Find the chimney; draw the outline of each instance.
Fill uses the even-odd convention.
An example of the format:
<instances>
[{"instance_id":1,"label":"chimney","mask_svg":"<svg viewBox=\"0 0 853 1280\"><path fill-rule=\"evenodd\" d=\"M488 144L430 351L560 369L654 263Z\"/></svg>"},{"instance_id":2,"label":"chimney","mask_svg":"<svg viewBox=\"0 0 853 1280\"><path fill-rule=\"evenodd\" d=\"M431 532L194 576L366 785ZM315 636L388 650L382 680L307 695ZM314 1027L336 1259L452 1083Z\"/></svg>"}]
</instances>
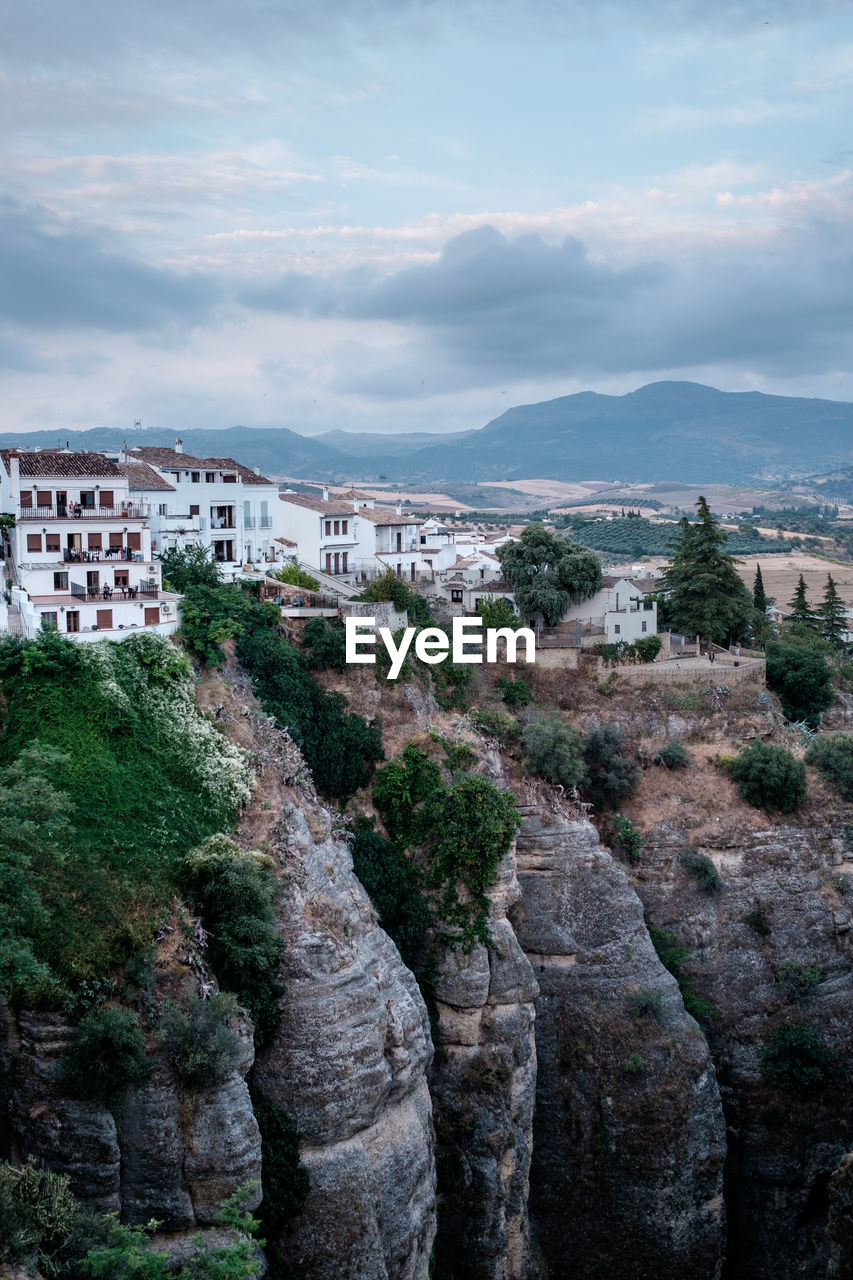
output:
<instances>
[{"instance_id":1,"label":"chimney","mask_svg":"<svg viewBox=\"0 0 853 1280\"><path fill-rule=\"evenodd\" d=\"M397 515L402 515L402 502L398 501L396 505L395 510Z\"/></svg>"},{"instance_id":2,"label":"chimney","mask_svg":"<svg viewBox=\"0 0 853 1280\"><path fill-rule=\"evenodd\" d=\"M256 464L253 469L253 471L256 476L260 476L260 467Z\"/></svg>"},{"instance_id":3,"label":"chimney","mask_svg":"<svg viewBox=\"0 0 853 1280\"><path fill-rule=\"evenodd\" d=\"M175 443L175 452L179 454L183 452L182 438L176 438Z\"/></svg>"},{"instance_id":4,"label":"chimney","mask_svg":"<svg viewBox=\"0 0 853 1280\"><path fill-rule=\"evenodd\" d=\"M324 502L329 502L329 491L327 487L323 487L322 496Z\"/></svg>"},{"instance_id":5,"label":"chimney","mask_svg":"<svg viewBox=\"0 0 853 1280\"><path fill-rule=\"evenodd\" d=\"M352 500L353 508L354 513L358 513L359 509L359 500L355 496Z\"/></svg>"}]
</instances>

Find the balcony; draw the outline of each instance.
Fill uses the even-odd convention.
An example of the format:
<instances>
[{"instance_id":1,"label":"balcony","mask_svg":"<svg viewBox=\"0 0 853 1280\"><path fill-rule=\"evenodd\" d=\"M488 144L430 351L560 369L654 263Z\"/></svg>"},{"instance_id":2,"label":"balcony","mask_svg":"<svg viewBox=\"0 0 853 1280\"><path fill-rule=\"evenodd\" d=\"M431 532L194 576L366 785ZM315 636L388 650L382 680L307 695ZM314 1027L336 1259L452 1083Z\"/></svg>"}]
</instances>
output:
<instances>
[{"instance_id":1,"label":"balcony","mask_svg":"<svg viewBox=\"0 0 853 1280\"><path fill-rule=\"evenodd\" d=\"M119 506L103 507L76 507L73 516L67 506L19 506L19 520L41 520L72 519L99 520L148 519L150 514L150 503L127 502Z\"/></svg>"},{"instance_id":2,"label":"balcony","mask_svg":"<svg viewBox=\"0 0 853 1280\"><path fill-rule=\"evenodd\" d=\"M151 600L174 599L173 593L165 593L158 587L152 587L146 583L124 586L110 586L106 584L100 587L92 587L84 588L78 584L72 583L70 588L72 597L89 602L100 601L111 602L142 599Z\"/></svg>"},{"instance_id":3,"label":"balcony","mask_svg":"<svg viewBox=\"0 0 853 1280\"><path fill-rule=\"evenodd\" d=\"M143 562L143 551L121 546L113 547L87 551L79 550L69 547L63 548L62 554L62 563L107 563L126 562L139 563Z\"/></svg>"}]
</instances>

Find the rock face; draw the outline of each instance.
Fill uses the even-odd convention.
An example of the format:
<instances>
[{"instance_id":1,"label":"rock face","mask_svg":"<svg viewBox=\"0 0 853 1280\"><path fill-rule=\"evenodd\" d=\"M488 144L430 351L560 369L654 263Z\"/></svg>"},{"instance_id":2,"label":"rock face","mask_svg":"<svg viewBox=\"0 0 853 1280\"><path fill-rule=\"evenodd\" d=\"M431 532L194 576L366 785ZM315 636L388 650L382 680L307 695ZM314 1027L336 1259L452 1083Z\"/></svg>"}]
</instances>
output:
<instances>
[{"instance_id":1,"label":"rock face","mask_svg":"<svg viewBox=\"0 0 853 1280\"><path fill-rule=\"evenodd\" d=\"M244 1078L254 1059L250 1028L245 1024L241 1032L242 1060L222 1085L187 1094L168 1062L154 1052L151 1075L144 1085L129 1087L111 1103L70 1098L62 1078L62 1058L74 1036L74 1028L62 1014L24 1011L16 1015L4 1007L0 1028L0 1053L9 1068L9 1146L0 1156L17 1160L33 1155L57 1172L69 1174L71 1189L88 1208L101 1213L118 1211L125 1221L136 1223L156 1218L167 1231L186 1231L214 1223L222 1201L244 1183L260 1181L260 1138ZM256 1189L247 1203L255 1208L261 1193Z\"/></svg>"},{"instance_id":2,"label":"rock face","mask_svg":"<svg viewBox=\"0 0 853 1280\"><path fill-rule=\"evenodd\" d=\"M284 835L271 850L279 865L278 914L285 943L282 1017L275 1040L257 1059L253 1085L264 1101L280 1105L295 1117L303 1136L302 1158L312 1181L307 1203L277 1247L301 1280L426 1280L435 1231L435 1177L431 1109L426 1073L433 1053L427 1013L416 983L387 935L377 926L375 912L354 873L346 843L334 834L331 818L307 783L280 825Z\"/></svg>"},{"instance_id":3,"label":"rock face","mask_svg":"<svg viewBox=\"0 0 853 1280\"><path fill-rule=\"evenodd\" d=\"M536 1080L533 1002L539 989L505 913L520 896L512 849L501 864L499 879L492 892L489 926L494 947L477 944L469 954L447 950L440 962L437 980L438 1044L431 1080L439 1149L440 1188L442 1199L436 1255L441 1280L527 1280L532 1275L527 1204Z\"/></svg>"},{"instance_id":4,"label":"rock face","mask_svg":"<svg viewBox=\"0 0 853 1280\"><path fill-rule=\"evenodd\" d=\"M712 859L724 883L717 894L704 893L679 859L693 833L674 820L659 822L649 834L635 881L650 920L676 935L689 950L688 965L698 992L718 1010L711 1035L729 1131L726 1180L730 1233L727 1275L736 1280L785 1280L850 1274L850 1152L853 1145L853 1104L848 1079L831 1067L814 1087L801 1079L779 1084L767 1076L764 1053L781 1029L806 1025L840 1066L849 1063L853 1042L853 960L851 953L853 862L839 818L812 819L806 827L781 821L748 831L734 813L722 813L712 838L705 837L693 850Z\"/></svg>"},{"instance_id":5,"label":"rock face","mask_svg":"<svg viewBox=\"0 0 853 1280\"><path fill-rule=\"evenodd\" d=\"M676 982L659 961L644 925L642 905L621 869L601 846L591 824L536 806L527 808L516 850L522 898L509 915L539 983L536 1028L538 1072L529 1212L550 1280L644 1280L713 1280L720 1275L725 1246L725 1214L722 1191L725 1133L720 1097L708 1047L696 1023L686 1014Z\"/></svg>"}]
</instances>

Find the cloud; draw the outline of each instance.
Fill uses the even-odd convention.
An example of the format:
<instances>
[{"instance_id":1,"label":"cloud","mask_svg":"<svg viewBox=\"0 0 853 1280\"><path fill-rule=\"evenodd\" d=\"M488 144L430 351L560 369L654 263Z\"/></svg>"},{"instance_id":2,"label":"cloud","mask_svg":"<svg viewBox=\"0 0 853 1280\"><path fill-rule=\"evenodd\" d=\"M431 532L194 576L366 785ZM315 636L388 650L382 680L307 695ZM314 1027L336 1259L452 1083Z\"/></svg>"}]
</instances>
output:
<instances>
[{"instance_id":1,"label":"cloud","mask_svg":"<svg viewBox=\"0 0 853 1280\"><path fill-rule=\"evenodd\" d=\"M0 319L31 329L96 329L112 331L160 331L175 324L189 327L210 316L220 296L218 284L199 273L175 274L131 257L113 238L66 225L44 211L6 198L0 201Z\"/></svg>"}]
</instances>

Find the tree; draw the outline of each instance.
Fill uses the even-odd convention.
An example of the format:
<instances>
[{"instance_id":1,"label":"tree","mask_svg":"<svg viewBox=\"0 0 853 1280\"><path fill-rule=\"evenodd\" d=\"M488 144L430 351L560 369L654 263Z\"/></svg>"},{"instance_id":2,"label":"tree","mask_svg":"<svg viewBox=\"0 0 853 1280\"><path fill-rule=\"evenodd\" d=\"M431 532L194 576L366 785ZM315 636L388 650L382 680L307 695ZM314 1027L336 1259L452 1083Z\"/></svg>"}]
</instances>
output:
<instances>
[{"instance_id":1,"label":"tree","mask_svg":"<svg viewBox=\"0 0 853 1280\"><path fill-rule=\"evenodd\" d=\"M508 627L514 628L518 622L518 618L508 600L504 597L488 596L478 599L476 607L477 614L482 618L484 629Z\"/></svg>"},{"instance_id":2,"label":"tree","mask_svg":"<svg viewBox=\"0 0 853 1280\"><path fill-rule=\"evenodd\" d=\"M764 587L760 565L757 565L753 588L753 605L755 609L766 614L768 603Z\"/></svg>"},{"instance_id":3,"label":"tree","mask_svg":"<svg viewBox=\"0 0 853 1280\"><path fill-rule=\"evenodd\" d=\"M190 545L184 548L172 547L157 558L161 561L164 584L170 589L183 594L188 587L197 585L216 586L221 582L221 576L218 566L212 559L212 551L198 545Z\"/></svg>"},{"instance_id":4,"label":"tree","mask_svg":"<svg viewBox=\"0 0 853 1280\"><path fill-rule=\"evenodd\" d=\"M836 648L842 647L848 626L845 604L838 592L832 576L828 574L823 600L817 611L819 628L822 636Z\"/></svg>"},{"instance_id":5,"label":"tree","mask_svg":"<svg viewBox=\"0 0 853 1280\"><path fill-rule=\"evenodd\" d=\"M570 605L579 603L595 594L603 583L599 558L591 551L568 539L553 533L540 524L531 524L525 527L519 540L504 544L497 552L505 578L512 588L520 612L525 621L552 626L559 622Z\"/></svg>"},{"instance_id":6,"label":"tree","mask_svg":"<svg viewBox=\"0 0 853 1280\"><path fill-rule=\"evenodd\" d=\"M748 592L737 572L734 558L723 551L727 536L712 515L705 498L700 496L697 503L698 522L691 525L685 516L679 523L679 530L671 544L674 555L664 577L669 596L668 614L674 626L688 634L695 633L708 643L720 643L746 634L751 620L751 603Z\"/></svg>"},{"instance_id":7,"label":"tree","mask_svg":"<svg viewBox=\"0 0 853 1280\"><path fill-rule=\"evenodd\" d=\"M820 714L833 703L832 674L822 653L803 644L793 644L774 641L768 643L766 652L767 686L779 695L785 717L794 721L803 720L814 726L818 725Z\"/></svg>"},{"instance_id":8,"label":"tree","mask_svg":"<svg viewBox=\"0 0 853 1280\"><path fill-rule=\"evenodd\" d=\"M846 801L853 801L853 737L840 733L828 736L820 735L816 737L809 747L805 757L806 763L816 768L826 782Z\"/></svg>"},{"instance_id":9,"label":"tree","mask_svg":"<svg viewBox=\"0 0 853 1280\"><path fill-rule=\"evenodd\" d=\"M731 776L738 785L742 796L749 804L767 810L778 809L783 813L793 812L805 799L806 785L805 765L783 747L755 740L737 758L731 768Z\"/></svg>"},{"instance_id":10,"label":"tree","mask_svg":"<svg viewBox=\"0 0 853 1280\"><path fill-rule=\"evenodd\" d=\"M527 758L527 769L548 781L570 789L582 784L586 776L586 768L581 737L575 729L564 721L558 713L553 712L527 724L523 731L523 743Z\"/></svg>"},{"instance_id":11,"label":"tree","mask_svg":"<svg viewBox=\"0 0 853 1280\"><path fill-rule=\"evenodd\" d=\"M806 597L806 585L801 572L794 596L789 603L792 611L791 621L800 624L811 627L814 621L814 615Z\"/></svg>"},{"instance_id":12,"label":"tree","mask_svg":"<svg viewBox=\"0 0 853 1280\"><path fill-rule=\"evenodd\" d=\"M615 809L632 794L639 782L641 774L634 753L629 749L623 729L617 723L606 723L591 730L584 744L584 757L588 774L586 786L593 804L600 809L608 808Z\"/></svg>"}]
</instances>

